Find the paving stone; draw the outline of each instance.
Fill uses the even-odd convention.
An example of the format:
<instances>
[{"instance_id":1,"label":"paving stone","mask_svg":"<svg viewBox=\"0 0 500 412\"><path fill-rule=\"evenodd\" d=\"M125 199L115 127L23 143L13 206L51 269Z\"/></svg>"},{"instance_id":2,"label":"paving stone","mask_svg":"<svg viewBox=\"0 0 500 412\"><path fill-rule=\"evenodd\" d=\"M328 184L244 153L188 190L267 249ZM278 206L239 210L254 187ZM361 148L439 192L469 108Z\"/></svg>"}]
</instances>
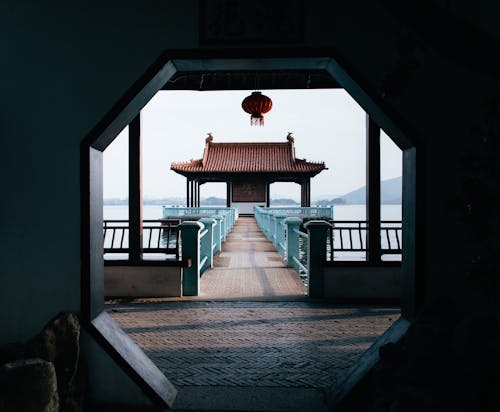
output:
<instances>
[{"instance_id":1,"label":"paving stone","mask_svg":"<svg viewBox=\"0 0 500 412\"><path fill-rule=\"evenodd\" d=\"M324 393L399 316L399 308L376 306L342 306L308 300L304 284L292 269L286 268L281 257L258 229L253 218L240 218L214 262L214 269L206 272L201 279L201 296L188 299L138 299L128 303L107 304L112 316L179 390L179 395L174 410L318 411L325 410Z\"/></svg>"},{"instance_id":2,"label":"paving stone","mask_svg":"<svg viewBox=\"0 0 500 412\"><path fill-rule=\"evenodd\" d=\"M399 315L399 309L388 307L345 307L307 302L165 302L163 303L119 304L110 306L112 316L176 386L296 387L323 389L331 386L335 381L392 323Z\"/></svg>"}]
</instances>

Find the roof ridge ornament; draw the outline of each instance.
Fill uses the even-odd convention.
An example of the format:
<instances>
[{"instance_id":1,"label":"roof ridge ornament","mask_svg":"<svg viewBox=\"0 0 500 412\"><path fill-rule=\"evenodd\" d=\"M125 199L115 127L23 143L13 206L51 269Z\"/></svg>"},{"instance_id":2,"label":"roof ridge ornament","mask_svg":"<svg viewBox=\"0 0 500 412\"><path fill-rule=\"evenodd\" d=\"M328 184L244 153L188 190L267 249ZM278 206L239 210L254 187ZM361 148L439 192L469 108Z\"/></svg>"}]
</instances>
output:
<instances>
[{"instance_id":1,"label":"roof ridge ornament","mask_svg":"<svg viewBox=\"0 0 500 412\"><path fill-rule=\"evenodd\" d=\"M294 143L294 139L292 135L292 132L288 132L286 139L287 137L287 139L290 143Z\"/></svg>"},{"instance_id":2,"label":"roof ridge ornament","mask_svg":"<svg viewBox=\"0 0 500 412\"><path fill-rule=\"evenodd\" d=\"M208 135L206 139L205 138L206 143L209 143L213 141L213 137L211 132L208 132L207 135Z\"/></svg>"}]
</instances>

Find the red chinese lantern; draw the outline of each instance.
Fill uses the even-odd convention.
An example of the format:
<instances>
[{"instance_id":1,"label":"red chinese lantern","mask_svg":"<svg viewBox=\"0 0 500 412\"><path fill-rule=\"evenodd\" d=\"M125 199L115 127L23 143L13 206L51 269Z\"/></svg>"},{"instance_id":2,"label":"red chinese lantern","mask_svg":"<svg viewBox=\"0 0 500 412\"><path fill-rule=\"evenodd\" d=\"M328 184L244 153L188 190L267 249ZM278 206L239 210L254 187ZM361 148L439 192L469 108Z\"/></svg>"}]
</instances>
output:
<instances>
[{"instance_id":1,"label":"red chinese lantern","mask_svg":"<svg viewBox=\"0 0 500 412\"><path fill-rule=\"evenodd\" d=\"M248 96L243 100L242 105L243 110L251 115L251 125L255 125L264 126L264 114L270 111L272 107L272 100L268 97L264 95L260 92L257 91Z\"/></svg>"}]
</instances>

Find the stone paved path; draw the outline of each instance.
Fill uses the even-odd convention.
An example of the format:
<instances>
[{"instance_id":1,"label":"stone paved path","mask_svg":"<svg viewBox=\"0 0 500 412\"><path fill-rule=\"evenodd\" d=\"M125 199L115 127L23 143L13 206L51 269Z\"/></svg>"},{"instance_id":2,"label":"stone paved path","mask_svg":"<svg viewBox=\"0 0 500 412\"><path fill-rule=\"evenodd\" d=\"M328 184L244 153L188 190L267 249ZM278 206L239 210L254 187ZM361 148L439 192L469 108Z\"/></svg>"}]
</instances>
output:
<instances>
[{"instance_id":1,"label":"stone paved path","mask_svg":"<svg viewBox=\"0 0 500 412\"><path fill-rule=\"evenodd\" d=\"M388 307L344 307L312 302L166 302L143 304L117 304L108 306L112 316L164 373L176 387L263 388L311 388L321 391L332 386L342 374L399 316L399 309Z\"/></svg>"},{"instance_id":2,"label":"stone paved path","mask_svg":"<svg viewBox=\"0 0 500 412\"><path fill-rule=\"evenodd\" d=\"M258 227L254 218L250 217L240 217L222 246L222 252L215 257L213 269L206 271L202 276L200 286L201 291L199 299L247 299L264 298L269 299L286 297L290 298L295 297L300 298L306 296L306 288L295 271L286 267L281 257L276 251L273 244L267 240Z\"/></svg>"},{"instance_id":3,"label":"stone paved path","mask_svg":"<svg viewBox=\"0 0 500 412\"><path fill-rule=\"evenodd\" d=\"M179 390L174 410L293 411L326 411L325 390L332 387L336 381L356 360L399 316L399 309L391 307L341 306L307 300L305 287L293 270L286 268L273 246L260 232L253 218L240 218L215 261L214 269L205 273L201 283L202 294L198 297L177 299L137 299L128 303L108 303L107 307L112 316Z\"/></svg>"}]
</instances>

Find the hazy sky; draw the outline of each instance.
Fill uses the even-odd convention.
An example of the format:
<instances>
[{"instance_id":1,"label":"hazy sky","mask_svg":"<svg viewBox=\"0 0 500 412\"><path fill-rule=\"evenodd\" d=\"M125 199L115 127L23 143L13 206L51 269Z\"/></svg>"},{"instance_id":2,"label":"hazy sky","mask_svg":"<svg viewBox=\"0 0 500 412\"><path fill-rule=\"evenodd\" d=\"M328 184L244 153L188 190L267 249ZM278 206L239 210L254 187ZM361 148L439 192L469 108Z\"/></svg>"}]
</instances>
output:
<instances>
[{"instance_id":1,"label":"hazy sky","mask_svg":"<svg viewBox=\"0 0 500 412\"><path fill-rule=\"evenodd\" d=\"M211 131L215 142L249 142L286 141L287 132L293 132L297 157L313 161L324 161L329 168L312 179L311 188L311 198L339 196L365 185L365 113L345 91L340 89L323 89L319 90L266 90L262 92L273 100L273 108L265 117L265 127L250 126L249 115L241 109L241 102L251 91L225 91L213 92L181 91L160 91L141 112L143 148L143 197L185 197L186 179L171 171L170 164L174 161L186 161L202 157L207 133ZM126 128L104 152L104 198L126 198L128 194L128 131ZM401 175L402 152L388 137L382 134L381 148L382 180ZM300 198L300 186L292 184L275 184L271 186L271 196ZM209 184L201 185L201 197L216 196L225 197L225 184Z\"/></svg>"}]
</instances>

